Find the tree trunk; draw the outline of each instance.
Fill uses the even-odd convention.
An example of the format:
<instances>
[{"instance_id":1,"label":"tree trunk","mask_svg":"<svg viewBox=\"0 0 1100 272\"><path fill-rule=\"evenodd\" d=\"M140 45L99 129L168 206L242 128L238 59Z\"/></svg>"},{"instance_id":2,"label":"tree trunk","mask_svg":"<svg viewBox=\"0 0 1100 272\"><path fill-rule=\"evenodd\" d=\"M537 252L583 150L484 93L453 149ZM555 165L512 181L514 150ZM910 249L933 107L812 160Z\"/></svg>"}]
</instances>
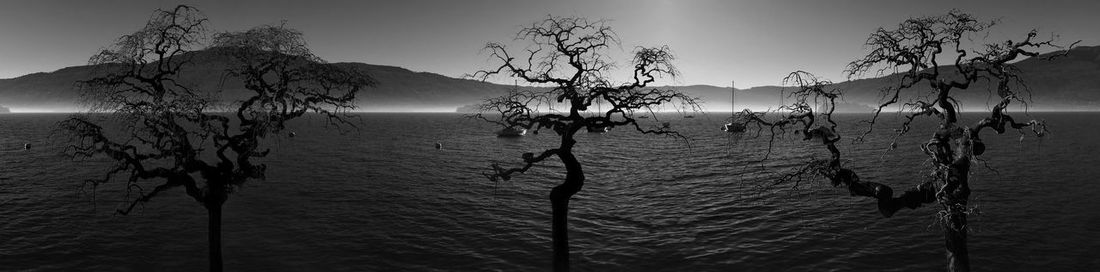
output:
<instances>
[{"instance_id":1,"label":"tree trunk","mask_svg":"<svg viewBox=\"0 0 1100 272\"><path fill-rule=\"evenodd\" d=\"M569 150L565 149L566 150L558 154L567 169L567 174L564 182L552 189L550 196L552 207L552 233L554 254L553 261L554 271L569 271L569 265L570 261L569 254L568 235L567 218L568 220L569 201L572 196L581 190L585 178L580 164Z\"/></svg>"},{"instance_id":2,"label":"tree trunk","mask_svg":"<svg viewBox=\"0 0 1100 272\"><path fill-rule=\"evenodd\" d=\"M965 272L970 271L969 258L967 246L967 235L968 229L966 212L970 191L968 184L968 180L970 164L970 159L964 156L951 163L948 178L949 183L953 183L954 189L947 192L947 201L945 207L947 214L944 231L946 252L948 260L948 271L957 272Z\"/></svg>"},{"instance_id":3,"label":"tree trunk","mask_svg":"<svg viewBox=\"0 0 1100 272\"><path fill-rule=\"evenodd\" d=\"M208 211L208 235L209 257L209 272L219 272L223 271L223 263L221 247L221 231L222 209L224 202L224 192L213 192L219 190L211 190L212 194L208 195L206 201L205 205Z\"/></svg>"},{"instance_id":4,"label":"tree trunk","mask_svg":"<svg viewBox=\"0 0 1100 272\"><path fill-rule=\"evenodd\" d=\"M960 211L949 211L946 227L944 231L948 262L948 271L955 272L965 272L970 271L968 251L967 248L967 239L966 214Z\"/></svg>"}]
</instances>

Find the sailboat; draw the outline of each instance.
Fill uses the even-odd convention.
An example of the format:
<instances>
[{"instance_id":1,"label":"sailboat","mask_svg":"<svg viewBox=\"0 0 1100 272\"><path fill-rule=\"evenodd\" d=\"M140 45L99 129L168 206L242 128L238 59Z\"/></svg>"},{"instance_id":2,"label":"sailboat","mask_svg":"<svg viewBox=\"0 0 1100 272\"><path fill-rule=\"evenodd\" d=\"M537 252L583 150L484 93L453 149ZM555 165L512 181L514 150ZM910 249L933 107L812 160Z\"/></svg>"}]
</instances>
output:
<instances>
[{"instance_id":1,"label":"sailboat","mask_svg":"<svg viewBox=\"0 0 1100 272\"><path fill-rule=\"evenodd\" d=\"M497 135L497 137L506 138L520 137L526 135L527 129L513 125L504 128L495 132ZM514 81L513 90L519 90L518 85L518 80Z\"/></svg>"},{"instance_id":2,"label":"sailboat","mask_svg":"<svg viewBox=\"0 0 1100 272\"><path fill-rule=\"evenodd\" d=\"M500 137L520 137L525 135L527 131L526 129L522 128L511 127L507 127L496 132L497 136Z\"/></svg>"},{"instance_id":3,"label":"sailboat","mask_svg":"<svg viewBox=\"0 0 1100 272\"><path fill-rule=\"evenodd\" d=\"M588 127L587 130L588 132L593 133L604 133L609 131L609 127Z\"/></svg>"},{"instance_id":4,"label":"sailboat","mask_svg":"<svg viewBox=\"0 0 1100 272\"><path fill-rule=\"evenodd\" d=\"M587 131L591 133L605 133L609 131L610 127L599 127L587 126ZM599 112L602 112L601 102L597 101L596 102Z\"/></svg>"},{"instance_id":5,"label":"sailboat","mask_svg":"<svg viewBox=\"0 0 1100 272\"><path fill-rule=\"evenodd\" d=\"M737 113L735 107L735 96L736 88L732 86L735 82L731 81L731 117L730 122L725 124L722 128L722 130L731 133L744 132L746 128L744 124L738 123L735 122L737 118Z\"/></svg>"}]
</instances>

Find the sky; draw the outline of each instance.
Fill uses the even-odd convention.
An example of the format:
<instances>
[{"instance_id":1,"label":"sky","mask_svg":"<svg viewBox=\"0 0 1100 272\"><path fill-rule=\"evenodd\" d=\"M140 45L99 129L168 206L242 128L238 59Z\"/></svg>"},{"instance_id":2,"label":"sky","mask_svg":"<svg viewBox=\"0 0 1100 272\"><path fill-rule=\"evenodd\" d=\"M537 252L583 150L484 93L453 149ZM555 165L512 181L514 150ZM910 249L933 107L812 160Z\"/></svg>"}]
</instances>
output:
<instances>
[{"instance_id":1,"label":"sky","mask_svg":"<svg viewBox=\"0 0 1100 272\"><path fill-rule=\"evenodd\" d=\"M510 42L519 28L550 15L606 19L622 40L621 48L613 47L611 56L622 65L628 52L636 46L669 46L677 58L675 64L683 74L677 80L664 80L661 84L729 86L734 79L738 88L780 84L783 76L795 70L806 70L834 81L844 81L843 66L865 53L864 40L876 28L893 26L910 17L943 14L955 7L983 18L1000 18L1000 23L990 34L989 39L1018 38L1034 28L1047 35L1054 32L1066 43L1082 39L1081 45L1100 45L1100 1L1031 0L971 1L804 0L718 1L689 0L491 1L486 0L306 1L144 1L118 0L106 1L4 0L0 9L0 79L85 64L90 56L120 36L140 29L155 9L185 4L197 7L210 19L210 27L217 31L237 31L259 25L286 22L289 26L302 31L315 54L330 62L355 62L399 66L412 70L458 77L493 65L481 50L487 42ZM513 82L497 78L498 83Z\"/></svg>"}]
</instances>

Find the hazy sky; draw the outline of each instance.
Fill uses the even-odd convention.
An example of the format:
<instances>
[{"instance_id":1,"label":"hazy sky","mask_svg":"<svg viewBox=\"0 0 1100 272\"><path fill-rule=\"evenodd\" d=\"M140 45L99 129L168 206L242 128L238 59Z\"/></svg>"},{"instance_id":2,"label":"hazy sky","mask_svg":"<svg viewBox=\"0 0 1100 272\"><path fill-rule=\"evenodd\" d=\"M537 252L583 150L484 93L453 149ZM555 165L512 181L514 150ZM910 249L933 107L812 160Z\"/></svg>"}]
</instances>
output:
<instances>
[{"instance_id":1,"label":"hazy sky","mask_svg":"<svg viewBox=\"0 0 1100 272\"><path fill-rule=\"evenodd\" d=\"M802 69L841 82L844 65L863 53L862 44L868 34L879 26L892 26L911 16L942 14L955 7L985 18L1002 17L1002 24L995 29L991 37L1018 38L1032 28L1059 34L1063 40L1083 40L1082 45L1100 45L1100 1L888 1L878 0L856 1L702 1L680 0L562 1L465 1L433 0L359 1L5 1L0 10L0 79L84 64L89 56L121 35L138 30L156 8L169 8L181 3L197 6L207 15L214 30L240 30L260 24L274 24L286 19L289 25L304 32L314 52L330 62L349 61L391 65L457 77L490 65L479 51L488 41L509 41L521 26L542 18L548 14L608 19L621 38L624 52L636 46L669 45L676 54L683 77L669 85L705 84L727 86L736 79L738 87L776 85L787 72Z\"/></svg>"}]
</instances>

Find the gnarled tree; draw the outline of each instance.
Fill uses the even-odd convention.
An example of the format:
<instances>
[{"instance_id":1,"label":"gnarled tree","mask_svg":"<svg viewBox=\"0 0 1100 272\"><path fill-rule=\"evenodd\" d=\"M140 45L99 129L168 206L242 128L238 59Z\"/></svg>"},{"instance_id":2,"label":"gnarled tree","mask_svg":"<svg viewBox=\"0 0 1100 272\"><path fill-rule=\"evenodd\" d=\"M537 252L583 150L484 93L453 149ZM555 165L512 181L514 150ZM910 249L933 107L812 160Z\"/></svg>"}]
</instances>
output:
<instances>
[{"instance_id":1,"label":"gnarled tree","mask_svg":"<svg viewBox=\"0 0 1100 272\"><path fill-rule=\"evenodd\" d=\"M179 6L171 10L157 10L144 28L123 38L90 59L90 64L100 68L94 78L79 82L83 97L91 103L90 113L74 115L58 124L72 139L65 152L77 159L103 157L115 162L102 177L85 180L96 187L120 178L125 180L125 205L116 211L121 214L128 214L138 205L149 201L169 189L182 187L187 195L203 205L209 216L210 271L222 271L220 234L222 207L230 193L247 181L264 178L265 164L257 161L270 153L262 144L265 138L284 129L286 122L310 112L327 117L330 122L346 123L343 113L352 108L357 92L373 83L365 74L324 64L306 48L300 33L282 26L265 26L242 32L216 34L211 52L231 60L224 80L241 80L249 93L243 100L221 102L214 94L214 90L198 90L193 82L185 82L181 76L192 64L193 50L205 48L206 20L194 7Z\"/></svg>"},{"instance_id":2,"label":"gnarled tree","mask_svg":"<svg viewBox=\"0 0 1100 272\"><path fill-rule=\"evenodd\" d=\"M647 86L661 76L675 77L679 74L672 64L674 57L667 47L646 48L640 47L634 50L631 62L632 74L625 84L613 84L608 77L614 65L608 59L607 50L619 42L617 36L604 22L572 17L548 17L520 30L515 39L529 44L522 50L510 50L502 43L489 43L485 48L499 65L493 69L479 71L471 75L483 80L494 75L509 76L537 86L549 87L541 91L515 90L504 96L486 100L473 117L500 124L506 127L529 129L550 129L560 137L560 144L555 148L536 153L523 153L521 166L508 169L493 163L492 172L485 175L492 180L509 180L514 174L524 172L543 161L556 156L565 165L566 173L564 181L552 189L549 196L552 209L553 266L555 271L569 271L569 253L567 223L570 198L581 190L586 179L580 161L574 156L575 134L584 129L599 130L616 127L629 127L641 133L683 137L675 131L642 125L635 120L634 113L649 114L659 105L686 106L694 110L698 108L695 99L677 91L651 88ZM584 114L592 111L597 102L603 109L593 114ZM565 110L554 110L554 106Z\"/></svg>"},{"instance_id":3,"label":"gnarled tree","mask_svg":"<svg viewBox=\"0 0 1100 272\"><path fill-rule=\"evenodd\" d=\"M985 144L981 141L980 132L988 128L1000 134L1011 128L1023 131L1028 129L1040 138L1047 132L1045 124L1037 119L1019 123L1010 113L1009 105L1014 102L1026 103L1030 93L1019 70L1011 62L1026 57L1037 57L1042 49L1061 48L1053 43L1053 39L1037 40L1037 31L1028 32L1021 40L987 44L972 44L974 34L981 34L994 25L994 21L981 21L966 13L953 11L945 15L914 18L906 20L893 29L880 28L871 34L866 43L871 52L848 65L846 72L850 77L859 77L873 70L879 75L887 71L898 72L900 76L895 84L883 90L884 98L867 124L867 135L884 109L897 106L904 119L890 148L894 148L898 137L910 132L912 122L918 118L929 117L939 122L937 130L932 132L931 139L920 146L932 163L928 178L898 196L894 196L892 188L880 183L863 181L855 171L842 165L836 143L840 138L830 111L815 113L805 105L807 98L823 98L830 109L840 92L828 89L830 82L819 80L804 72L792 73L787 79L799 86L792 112L779 120L767 121L755 114L751 122L774 129L799 124L807 139L821 138L832 158L809 162L792 173L782 177L779 182L804 179L805 175L822 176L831 181L834 186L845 185L852 195L875 198L883 217L890 217L904 206L913 209L936 201L942 209L939 214L942 221L949 271L968 271L970 267L967 248L967 204L971 191L969 181L972 165L985 150ZM983 80L994 86L998 101L983 119L969 126L960 122L960 101L955 98L958 91L971 91L971 86ZM814 118L826 120L829 125L814 127ZM930 93L921 93L920 84L928 85ZM913 97L907 102L901 102L903 97Z\"/></svg>"}]
</instances>

